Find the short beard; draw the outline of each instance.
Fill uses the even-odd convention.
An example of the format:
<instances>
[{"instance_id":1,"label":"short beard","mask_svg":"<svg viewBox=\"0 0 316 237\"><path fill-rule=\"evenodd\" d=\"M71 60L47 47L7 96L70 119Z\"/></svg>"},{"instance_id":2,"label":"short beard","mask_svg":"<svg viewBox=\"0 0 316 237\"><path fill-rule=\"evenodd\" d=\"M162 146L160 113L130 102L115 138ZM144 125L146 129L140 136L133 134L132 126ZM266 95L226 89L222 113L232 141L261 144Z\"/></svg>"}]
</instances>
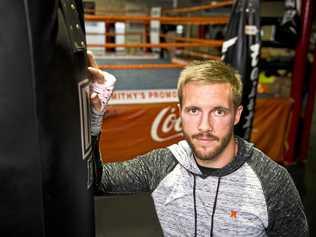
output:
<instances>
[{"instance_id":1,"label":"short beard","mask_svg":"<svg viewBox=\"0 0 316 237\"><path fill-rule=\"evenodd\" d=\"M189 144L193 152L197 159L204 160L212 160L214 159L223 152L228 145L233 135L233 131L232 131L228 134L221 140L217 137L211 134L207 134L208 137L218 141L220 141L219 146L214 150L206 154L203 154L197 150L192 141L192 139L193 139L202 135L203 134L197 134L192 136L192 138L189 136L184 132L183 131L184 137Z\"/></svg>"}]
</instances>

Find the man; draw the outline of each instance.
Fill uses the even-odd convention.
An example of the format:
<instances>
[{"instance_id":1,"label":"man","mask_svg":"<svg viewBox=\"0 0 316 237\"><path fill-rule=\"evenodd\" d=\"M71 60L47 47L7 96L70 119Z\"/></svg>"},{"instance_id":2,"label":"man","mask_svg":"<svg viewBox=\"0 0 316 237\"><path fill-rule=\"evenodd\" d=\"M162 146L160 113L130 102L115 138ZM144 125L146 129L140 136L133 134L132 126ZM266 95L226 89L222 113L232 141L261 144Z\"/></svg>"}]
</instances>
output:
<instances>
[{"instance_id":1,"label":"man","mask_svg":"<svg viewBox=\"0 0 316 237\"><path fill-rule=\"evenodd\" d=\"M101 164L97 161L99 172L103 176L95 188L98 194L150 192L154 201L156 210L163 232L165 236L308 236L308 226L299 195L292 180L287 171L269 158L252 144L234 135L233 128L239 121L242 110L241 102L242 90L242 83L232 68L219 61L196 62L188 66L182 71L178 83L179 106L185 140L165 148L154 150L133 160L119 163Z\"/></svg>"}]
</instances>

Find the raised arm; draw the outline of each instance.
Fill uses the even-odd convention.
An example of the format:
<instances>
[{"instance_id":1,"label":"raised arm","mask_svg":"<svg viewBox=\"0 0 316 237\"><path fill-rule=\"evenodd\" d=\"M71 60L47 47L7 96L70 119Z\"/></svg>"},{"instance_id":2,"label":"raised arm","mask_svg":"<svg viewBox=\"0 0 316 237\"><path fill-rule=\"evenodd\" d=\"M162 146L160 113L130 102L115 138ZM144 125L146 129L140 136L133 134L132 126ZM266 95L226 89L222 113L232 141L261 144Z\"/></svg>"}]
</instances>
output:
<instances>
[{"instance_id":1,"label":"raised arm","mask_svg":"<svg viewBox=\"0 0 316 237\"><path fill-rule=\"evenodd\" d=\"M96 160L97 174L97 181L95 189L97 195L116 194L129 194L139 192L150 192L154 191L164 177L176 166L177 162L170 150L164 148L160 149L154 150L144 155L140 156L128 161L102 164L99 159Z\"/></svg>"}]
</instances>

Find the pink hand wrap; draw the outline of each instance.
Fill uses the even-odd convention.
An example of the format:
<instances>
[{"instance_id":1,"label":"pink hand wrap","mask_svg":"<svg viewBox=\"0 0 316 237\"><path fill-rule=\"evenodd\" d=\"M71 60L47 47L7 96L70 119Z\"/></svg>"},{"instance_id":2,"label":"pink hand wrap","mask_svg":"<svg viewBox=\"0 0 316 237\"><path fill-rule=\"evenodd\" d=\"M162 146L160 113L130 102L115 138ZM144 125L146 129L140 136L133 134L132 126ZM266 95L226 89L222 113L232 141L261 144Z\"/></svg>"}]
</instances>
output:
<instances>
[{"instance_id":1,"label":"pink hand wrap","mask_svg":"<svg viewBox=\"0 0 316 237\"><path fill-rule=\"evenodd\" d=\"M104 72L102 72L104 76L105 80L105 83L101 84L102 83L95 82L91 83L90 90L91 95L93 92L98 94L99 99L100 97L101 103L101 111L104 111L109 100L112 94L116 80L116 78L111 74Z\"/></svg>"},{"instance_id":2,"label":"pink hand wrap","mask_svg":"<svg viewBox=\"0 0 316 237\"><path fill-rule=\"evenodd\" d=\"M91 111L91 134L92 136L96 136L100 133L103 121L103 118L107 104L112 95L116 79L114 76L108 73L104 72L102 72L104 76L105 80L105 83L101 84L101 83L94 82L90 84L90 94L95 93L97 93L99 98L101 101L101 109L102 110L98 111L92 106Z\"/></svg>"}]
</instances>

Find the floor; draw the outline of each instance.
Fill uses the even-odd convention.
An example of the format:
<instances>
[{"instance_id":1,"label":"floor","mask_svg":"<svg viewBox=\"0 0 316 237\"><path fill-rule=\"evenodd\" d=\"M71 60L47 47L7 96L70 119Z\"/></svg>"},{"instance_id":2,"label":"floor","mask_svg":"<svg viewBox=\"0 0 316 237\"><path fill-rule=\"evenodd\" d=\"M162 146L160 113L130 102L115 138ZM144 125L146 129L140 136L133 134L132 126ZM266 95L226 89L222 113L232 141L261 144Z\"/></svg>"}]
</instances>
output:
<instances>
[{"instance_id":1,"label":"floor","mask_svg":"<svg viewBox=\"0 0 316 237\"><path fill-rule=\"evenodd\" d=\"M99 237L160 237L162 234L153 206L153 202L148 194L139 194L134 196L118 196L114 198L96 198L95 204L96 214L96 236Z\"/></svg>"}]
</instances>

